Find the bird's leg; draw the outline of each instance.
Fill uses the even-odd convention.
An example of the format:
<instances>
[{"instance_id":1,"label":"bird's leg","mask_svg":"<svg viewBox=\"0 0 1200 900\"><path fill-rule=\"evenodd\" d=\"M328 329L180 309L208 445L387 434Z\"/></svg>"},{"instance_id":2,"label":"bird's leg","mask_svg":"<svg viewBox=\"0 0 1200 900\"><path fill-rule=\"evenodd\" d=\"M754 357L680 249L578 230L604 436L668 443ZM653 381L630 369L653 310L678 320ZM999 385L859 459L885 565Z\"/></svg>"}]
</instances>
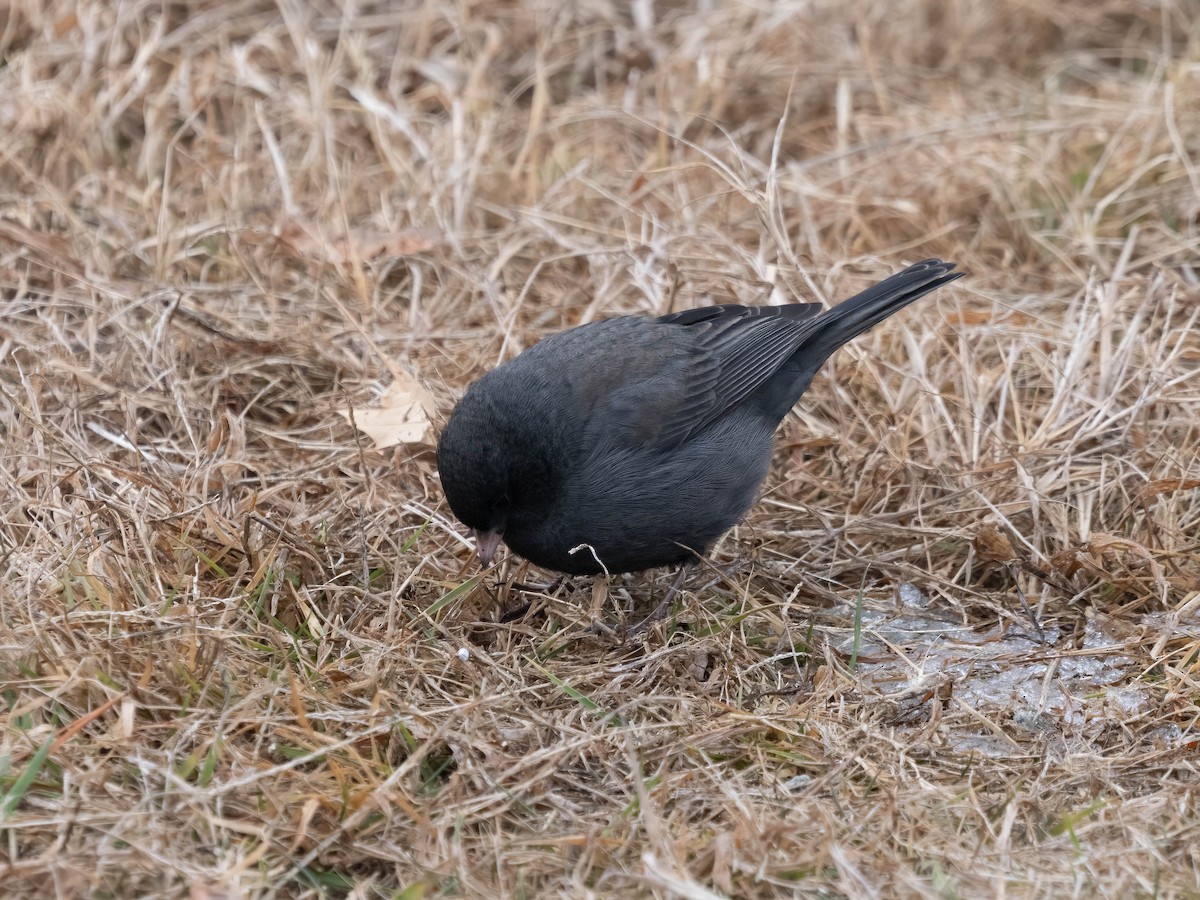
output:
<instances>
[{"instance_id":1,"label":"bird's leg","mask_svg":"<svg viewBox=\"0 0 1200 900\"><path fill-rule=\"evenodd\" d=\"M662 600L645 620L633 629L634 634L640 633L653 623L664 618L670 610L675 596L680 589L693 564L685 561L681 566Z\"/></svg>"},{"instance_id":2,"label":"bird's leg","mask_svg":"<svg viewBox=\"0 0 1200 900\"><path fill-rule=\"evenodd\" d=\"M551 581L545 582L524 583L514 581L507 584L508 589L517 591L526 594L552 594L568 580L566 576L559 576ZM502 614L500 620L503 624L523 617L533 606L532 600L522 604Z\"/></svg>"}]
</instances>

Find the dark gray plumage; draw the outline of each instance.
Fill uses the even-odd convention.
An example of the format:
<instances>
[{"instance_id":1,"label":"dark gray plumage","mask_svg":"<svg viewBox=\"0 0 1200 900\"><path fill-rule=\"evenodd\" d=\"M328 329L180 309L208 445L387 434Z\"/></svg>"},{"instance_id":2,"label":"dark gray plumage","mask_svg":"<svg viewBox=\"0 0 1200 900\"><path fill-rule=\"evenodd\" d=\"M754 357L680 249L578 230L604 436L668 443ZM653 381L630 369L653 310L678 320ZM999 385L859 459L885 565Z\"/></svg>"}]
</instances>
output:
<instances>
[{"instance_id":1,"label":"dark gray plumage","mask_svg":"<svg viewBox=\"0 0 1200 900\"><path fill-rule=\"evenodd\" d=\"M455 515L474 531L481 560L488 563L500 538L517 553L543 568L574 575L629 572L686 562L703 553L750 508L770 465L772 434L830 355L846 342L931 291L960 277L953 264L931 259L913 265L826 312L815 304L762 307L723 305L650 318L627 316L583 325L549 337L474 382L454 411L439 441L438 464L445 493Z\"/></svg>"}]
</instances>

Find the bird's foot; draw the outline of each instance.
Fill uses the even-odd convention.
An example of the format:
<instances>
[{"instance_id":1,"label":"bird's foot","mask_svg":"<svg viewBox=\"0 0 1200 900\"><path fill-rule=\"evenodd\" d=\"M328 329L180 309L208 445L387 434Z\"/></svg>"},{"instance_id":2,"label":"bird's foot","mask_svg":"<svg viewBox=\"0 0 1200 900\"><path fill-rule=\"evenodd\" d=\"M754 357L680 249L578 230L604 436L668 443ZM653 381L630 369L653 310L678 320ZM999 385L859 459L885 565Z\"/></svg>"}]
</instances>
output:
<instances>
[{"instance_id":1,"label":"bird's foot","mask_svg":"<svg viewBox=\"0 0 1200 900\"><path fill-rule=\"evenodd\" d=\"M690 569L689 564L683 564L663 598L647 618L627 632L632 637L639 636L647 631L657 622L665 618L672 609L674 598L679 591Z\"/></svg>"}]
</instances>

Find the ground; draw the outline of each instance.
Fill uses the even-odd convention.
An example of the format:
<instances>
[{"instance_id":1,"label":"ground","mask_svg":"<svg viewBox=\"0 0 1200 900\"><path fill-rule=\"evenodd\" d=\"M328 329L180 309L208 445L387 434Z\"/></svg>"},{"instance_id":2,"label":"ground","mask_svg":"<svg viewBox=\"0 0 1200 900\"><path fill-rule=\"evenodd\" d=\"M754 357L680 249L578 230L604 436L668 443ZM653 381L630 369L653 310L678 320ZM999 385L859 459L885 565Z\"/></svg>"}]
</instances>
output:
<instances>
[{"instance_id":1,"label":"ground","mask_svg":"<svg viewBox=\"0 0 1200 900\"><path fill-rule=\"evenodd\" d=\"M1200 895L1200 683L1200 4L1194 0L649 2L483 0L387 2L14 0L0 16L0 873L6 896L231 898L269 896L1183 897ZM692 577L669 619L642 635L629 629L670 583L665 571L522 595L506 584L547 577L516 560L482 574L441 493L430 443L458 393L476 376L552 331L616 313L656 313L714 302L832 302L929 255L955 260L970 273L841 350L781 428L762 500ZM400 386L407 433L383 449L353 425Z\"/></svg>"}]
</instances>

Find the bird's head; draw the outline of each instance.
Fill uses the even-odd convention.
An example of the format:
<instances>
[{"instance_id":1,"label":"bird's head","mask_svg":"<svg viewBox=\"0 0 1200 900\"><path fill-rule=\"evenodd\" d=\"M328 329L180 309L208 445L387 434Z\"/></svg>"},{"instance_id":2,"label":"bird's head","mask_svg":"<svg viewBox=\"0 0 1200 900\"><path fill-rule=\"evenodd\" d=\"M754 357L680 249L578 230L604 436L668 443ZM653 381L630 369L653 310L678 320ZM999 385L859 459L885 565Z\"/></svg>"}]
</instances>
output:
<instances>
[{"instance_id":1,"label":"bird's head","mask_svg":"<svg viewBox=\"0 0 1200 900\"><path fill-rule=\"evenodd\" d=\"M488 409L472 401L469 393L452 414L439 440L437 454L439 473L447 500L456 517L470 528L476 540L477 553L483 565L489 565L507 526L512 503L509 493L509 468L508 455L495 427Z\"/></svg>"},{"instance_id":2,"label":"bird's head","mask_svg":"<svg viewBox=\"0 0 1200 900\"><path fill-rule=\"evenodd\" d=\"M500 367L477 381L460 400L443 431L438 444L438 467L445 495L456 517L472 530L479 559L487 566L506 531L527 528L547 515L556 501L561 474L574 456L564 451L553 423L539 420L528 413L528 391L525 385L514 381L506 367Z\"/></svg>"}]
</instances>

